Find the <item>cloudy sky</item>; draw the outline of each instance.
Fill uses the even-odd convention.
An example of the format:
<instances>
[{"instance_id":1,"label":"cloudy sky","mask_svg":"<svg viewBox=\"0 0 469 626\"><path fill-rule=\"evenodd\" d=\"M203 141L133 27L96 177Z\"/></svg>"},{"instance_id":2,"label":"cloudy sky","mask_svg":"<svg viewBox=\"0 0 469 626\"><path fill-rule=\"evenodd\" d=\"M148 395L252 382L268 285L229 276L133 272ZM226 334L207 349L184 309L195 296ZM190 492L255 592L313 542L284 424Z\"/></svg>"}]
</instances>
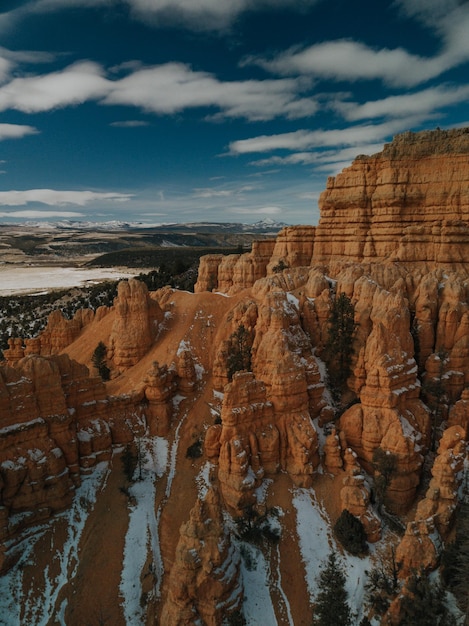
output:
<instances>
[{"instance_id":1,"label":"cloudy sky","mask_svg":"<svg viewBox=\"0 0 469 626\"><path fill-rule=\"evenodd\" d=\"M356 155L377 153L395 134L405 131L469 125L469 2L463 0L33 0L0 2L0 223L42 220L140 221L146 224L207 220L252 222L267 218L290 223L318 223L317 199L328 178L350 164Z\"/></svg>"}]
</instances>

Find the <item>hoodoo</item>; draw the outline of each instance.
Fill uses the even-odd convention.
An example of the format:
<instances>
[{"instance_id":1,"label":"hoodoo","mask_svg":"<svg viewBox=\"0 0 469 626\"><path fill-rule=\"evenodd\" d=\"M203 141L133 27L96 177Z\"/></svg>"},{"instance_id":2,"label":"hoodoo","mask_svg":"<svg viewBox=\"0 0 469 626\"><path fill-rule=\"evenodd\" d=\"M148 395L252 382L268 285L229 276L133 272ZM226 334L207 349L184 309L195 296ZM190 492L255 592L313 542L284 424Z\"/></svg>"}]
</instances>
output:
<instances>
[{"instance_id":1,"label":"hoodoo","mask_svg":"<svg viewBox=\"0 0 469 626\"><path fill-rule=\"evenodd\" d=\"M108 476L95 493L117 514L100 529L102 509L87 499L75 550L82 555L82 578L94 567L88 547L92 533L111 533L115 548L111 566L122 569L121 582L108 591L102 613L114 624L134 623L178 625L258 624L259 603L272 624L309 625L317 587L312 578L331 548L354 573L350 583L358 619L367 618L374 624L398 623L399 604L416 569L424 575L438 568L461 520L462 502L467 501L469 394L469 129L400 134L377 155L356 157L352 165L328 181L319 201L321 216L317 226L288 226L273 240L259 241L246 254L203 256L194 294L166 288L150 293L138 279L121 282L113 306L66 320L54 312L45 331L33 340L12 339L0 372L0 530L4 577L20 572L25 596L47 594L34 583L33 558L39 558L41 542L31 544L29 561L18 564L17 546L35 523L47 534L47 524L83 496L79 486L105 466ZM80 609L84 623L93 621L73 595L77 572L71 558L51 613L66 622ZM381 604L370 600L370 571L379 567L379 555L390 555L381 572L391 571L392 586L380 589ZM351 517L365 533L359 556L335 524ZM104 382L92 368L93 350L102 341L111 380ZM376 545L372 559L365 549L371 541Z\"/></svg>"}]
</instances>

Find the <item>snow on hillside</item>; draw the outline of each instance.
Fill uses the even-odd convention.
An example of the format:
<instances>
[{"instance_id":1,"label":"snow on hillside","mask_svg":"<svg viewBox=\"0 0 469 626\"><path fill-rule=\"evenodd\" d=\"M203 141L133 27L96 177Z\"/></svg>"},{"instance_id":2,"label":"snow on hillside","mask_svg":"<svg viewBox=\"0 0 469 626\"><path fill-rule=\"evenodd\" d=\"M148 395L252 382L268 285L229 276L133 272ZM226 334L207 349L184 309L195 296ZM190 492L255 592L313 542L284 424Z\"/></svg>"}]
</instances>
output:
<instances>
[{"instance_id":1,"label":"snow on hillside","mask_svg":"<svg viewBox=\"0 0 469 626\"><path fill-rule=\"evenodd\" d=\"M11 548L11 552L18 555L18 561L5 575L0 577L0 626L30 625L46 626L52 617L56 615L56 623L62 626L67 626L63 619L66 601L58 608L57 603L60 591L75 577L79 560L79 544L87 519L93 508L99 492L105 483L108 473L108 462L99 463L91 474L83 477L81 486L77 488L73 503L68 510L45 523L25 530L14 546L7 544L7 548ZM37 572L36 584L28 590L23 589L23 567L34 560L34 552L36 545L47 531L51 536L50 546L51 556L50 562L54 567L47 566L43 572ZM55 544L54 539L54 528L66 522L67 534L65 544Z\"/></svg>"},{"instance_id":2,"label":"snow on hillside","mask_svg":"<svg viewBox=\"0 0 469 626\"><path fill-rule=\"evenodd\" d=\"M144 624L145 604L141 602L142 596L141 575L148 558L148 552L149 546L152 557L151 567L159 588L163 572L163 567L158 535L159 517L155 511L155 499L156 491L155 478L160 478L165 474L168 463L168 443L166 439L158 437L141 441L142 455L141 480L138 480L140 468L136 467L135 474L136 482L132 485L129 491L135 502L131 509L128 529L126 536L120 590L123 601L124 616L127 624Z\"/></svg>"},{"instance_id":3,"label":"snow on hillside","mask_svg":"<svg viewBox=\"0 0 469 626\"><path fill-rule=\"evenodd\" d=\"M358 615L357 624L362 617L364 593L364 586L367 578L366 571L372 568L370 557L355 557L347 553L341 555L332 532L331 522L326 512L317 500L313 489L298 489L293 490L293 502L297 515L297 530L302 558L306 569L307 586L311 601L313 602L318 591L318 583L319 572L322 566L326 561L331 550L335 550L339 556L338 561L343 565L343 569L346 576L346 588L351 608Z\"/></svg>"}]
</instances>

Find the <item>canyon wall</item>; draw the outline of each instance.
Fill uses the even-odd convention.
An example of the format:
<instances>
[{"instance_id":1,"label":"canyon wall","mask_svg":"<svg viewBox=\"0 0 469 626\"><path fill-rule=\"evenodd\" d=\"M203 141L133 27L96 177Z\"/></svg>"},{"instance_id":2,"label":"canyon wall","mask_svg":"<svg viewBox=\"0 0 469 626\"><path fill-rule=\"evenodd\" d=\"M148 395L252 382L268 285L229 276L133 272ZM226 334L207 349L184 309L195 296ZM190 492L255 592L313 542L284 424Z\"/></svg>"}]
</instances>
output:
<instances>
[{"instance_id":1,"label":"canyon wall","mask_svg":"<svg viewBox=\"0 0 469 626\"><path fill-rule=\"evenodd\" d=\"M290 487L278 497L285 509L292 508L291 489L313 490L319 482L338 492L322 496L336 517L345 508L363 522L368 540L377 542L390 513L407 522L397 553L403 578L416 566L435 568L459 506L467 456L467 431L469 419L469 129L400 134L377 155L357 157L351 166L330 180L320 198L321 217L318 226L286 227L275 240L257 241L249 254L203 256L194 295L166 288L150 294L139 280L122 281L113 307L79 314L71 321L54 312L45 331L33 340L11 339L0 374L0 531L3 540L21 528L69 505L81 476L99 462L110 458L113 445L126 443L144 431L171 444L171 478L178 487L155 496L165 503L158 522L172 534L162 542L162 560L170 568L164 574L161 599L155 600L155 624L223 623L223 611L235 614L241 610L240 559L226 525L239 517L264 512L263 489L287 479ZM331 311L342 293L351 300L355 326L349 375L338 399L331 396L326 363ZM89 374L93 351L99 341L105 342L110 381ZM203 498L193 486L204 463L209 463L211 486ZM378 503L376 485L384 475L378 457L393 459L392 471ZM245 351L242 367L229 368L235 350ZM192 450L198 443L202 457L181 454L177 446Z\"/></svg>"}]
</instances>

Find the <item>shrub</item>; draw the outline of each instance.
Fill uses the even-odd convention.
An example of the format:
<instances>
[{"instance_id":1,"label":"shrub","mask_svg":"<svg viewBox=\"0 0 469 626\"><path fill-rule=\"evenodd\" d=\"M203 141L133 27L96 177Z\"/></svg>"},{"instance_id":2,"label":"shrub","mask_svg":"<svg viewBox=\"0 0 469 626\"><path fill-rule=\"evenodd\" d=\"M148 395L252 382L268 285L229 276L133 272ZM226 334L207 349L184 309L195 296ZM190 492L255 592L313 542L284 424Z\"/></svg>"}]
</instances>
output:
<instances>
[{"instance_id":1,"label":"shrub","mask_svg":"<svg viewBox=\"0 0 469 626\"><path fill-rule=\"evenodd\" d=\"M334 525L334 532L341 545L349 552L354 555L362 555L368 552L368 547L365 530L361 521L346 509L344 509Z\"/></svg>"},{"instance_id":2,"label":"shrub","mask_svg":"<svg viewBox=\"0 0 469 626\"><path fill-rule=\"evenodd\" d=\"M186 454L186 458L195 459L199 458L201 457L203 453L202 448L202 443L200 439L198 439L192 444L187 448Z\"/></svg>"}]
</instances>

